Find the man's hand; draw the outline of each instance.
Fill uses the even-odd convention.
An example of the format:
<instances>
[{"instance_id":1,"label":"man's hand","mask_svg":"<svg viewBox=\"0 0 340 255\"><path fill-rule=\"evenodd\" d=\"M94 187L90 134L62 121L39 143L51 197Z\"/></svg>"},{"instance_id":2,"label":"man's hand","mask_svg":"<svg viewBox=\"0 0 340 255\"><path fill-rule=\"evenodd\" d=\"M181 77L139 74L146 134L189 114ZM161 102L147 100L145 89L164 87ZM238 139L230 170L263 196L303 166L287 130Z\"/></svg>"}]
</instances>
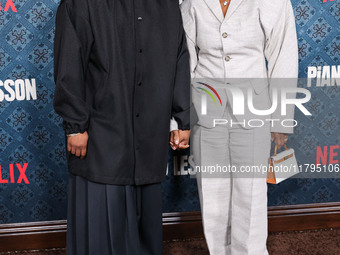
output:
<instances>
[{"instance_id":1,"label":"man's hand","mask_svg":"<svg viewBox=\"0 0 340 255\"><path fill-rule=\"evenodd\" d=\"M190 130L173 130L171 133L170 140L170 144L173 150L181 149L185 149L189 147Z\"/></svg>"},{"instance_id":2,"label":"man's hand","mask_svg":"<svg viewBox=\"0 0 340 255\"><path fill-rule=\"evenodd\" d=\"M86 131L85 132L74 136L71 136L67 137L67 150L72 154L78 157L81 157L81 159L85 158L87 152L88 134Z\"/></svg>"},{"instance_id":3,"label":"man's hand","mask_svg":"<svg viewBox=\"0 0 340 255\"><path fill-rule=\"evenodd\" d=\"M170 136L170 140L169 142L171 146L172 149L175 150L178 148L179 140L179 130L174 130L172 131L171 132Z\"/></svg>"},{"instance_id":4,"label":"man's hand","mask_svg":"<svg viewBox=\"0 0 340 255\"><path fill-rule=\"evenodd\" d=\"M277 149L280 149L281 147L282 146L287 142L288 138L288 134L272 132L271 135L271 140L274 141L274 142L277 147Z\"/></svg>"}]
</instances>

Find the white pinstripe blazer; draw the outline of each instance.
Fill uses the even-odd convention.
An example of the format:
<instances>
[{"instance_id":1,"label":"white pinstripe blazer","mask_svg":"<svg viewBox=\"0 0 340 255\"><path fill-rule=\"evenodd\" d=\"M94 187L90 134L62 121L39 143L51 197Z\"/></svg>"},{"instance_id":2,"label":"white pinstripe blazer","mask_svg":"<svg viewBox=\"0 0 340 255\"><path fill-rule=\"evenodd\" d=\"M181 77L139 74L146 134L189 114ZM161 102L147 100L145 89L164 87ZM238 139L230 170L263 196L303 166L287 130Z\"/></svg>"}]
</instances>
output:
<instances>
[{"instance_id":1,"label":"white pinstripe blazer","mask_svg":"<svg viewBox=\"0 0 340 255\"><path fill-rule=\"evenodd\" d=\"M249 82L254 89L254 95L261 95L266 87L269 91L256 101L262 102L264 107L270 106L270 89L272 85L268 82L272 78L298 78L298 49L294 14L290 0L231 0L228 10L224 18L219 0L184 0L180 6L183 20L183 24L187 38L187 43L190 54L191 78L200 78L227 79L234 78L263 78L263 82ZM292 133L294 129L277 126L272 128L272 132ZM273 113L271 117L278 119L287 118L287 116L280 116L280 111ZM290 109L289 114L292 119L294 110ZM195 101L193 96L193 102L196 108ZM295 83L288 86L296 86Z\"/></svg>"}]
</instances>

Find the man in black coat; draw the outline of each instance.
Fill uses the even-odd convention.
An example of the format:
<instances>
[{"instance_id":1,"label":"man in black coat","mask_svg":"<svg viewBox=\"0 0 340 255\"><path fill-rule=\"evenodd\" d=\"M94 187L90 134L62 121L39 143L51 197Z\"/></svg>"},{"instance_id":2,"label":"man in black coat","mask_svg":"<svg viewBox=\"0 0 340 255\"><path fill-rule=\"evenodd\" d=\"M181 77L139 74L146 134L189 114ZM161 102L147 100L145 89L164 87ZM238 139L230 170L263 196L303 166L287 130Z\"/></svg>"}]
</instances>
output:
<instances>
[{"instance_id":1,"label":"man in black coat","mask_svg":"<svg viewBox=\"0 0 340 255\"><path fill-rule=\"evenodd\" d=\"M67 157L70 176L69 182L67 254L137 254L162 254L161 188L159 183L165 179L169 136L169 121L174 116L180 130L184 130L174 148L187 148L190 125L190 82L189 59L178 1L171 0L62 0L57 12L54 51L54 74L56 86L54 101L54 108L63 119L63 125L67 138Z\"/></svg>"}]
</instances>

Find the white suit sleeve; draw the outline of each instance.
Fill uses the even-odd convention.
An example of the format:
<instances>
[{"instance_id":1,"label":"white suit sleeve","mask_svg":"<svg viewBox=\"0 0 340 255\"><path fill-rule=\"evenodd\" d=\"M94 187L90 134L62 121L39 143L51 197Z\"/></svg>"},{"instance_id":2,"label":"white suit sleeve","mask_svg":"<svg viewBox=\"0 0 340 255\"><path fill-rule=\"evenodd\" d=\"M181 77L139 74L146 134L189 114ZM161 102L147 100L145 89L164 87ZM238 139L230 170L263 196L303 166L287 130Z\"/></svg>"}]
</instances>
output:
<instances>
[{"instance_id":1,"label":"white suit sleeve","mask_svg":"<svg viewBox=\"0 0 340 255\"><path fill-rule=\"evenodd\" d=\"M270 80L270 95L272 98L272 90L276 87L280 93L281 87L291 87L295 88L297 86L298 68L298 47L294 12L290 0L286 0L283 7L279 12L277 22L273 23L273 28L266 34L265 56L268 62L268 77ZM279 119L280 123L284 119L294 119L294 105L288 105L287 110L287 114L284 116L281 115L281 110L280 106L272 115L272 119ZM293 133L293 127L285 127L277 123L271 129L272 132L287 133Z\"/></svg>"},{"instance_id":2,"label":"white suit sleeve","mask_svg":"<svg viewBox=\"0 0 340 255\"><path fill-rule=\"evenodd\" d=\"M193 4L194 0L184 0L180 7L182 15L183 20L183 24L186 35L187 42L187 46L189 51L190 57L190 64L191 78L193 79L195 75L194 74L197 65L198 59L198 55L196 41L196 29L195 12L193 6Z\"/></svg>"}]
</instances>

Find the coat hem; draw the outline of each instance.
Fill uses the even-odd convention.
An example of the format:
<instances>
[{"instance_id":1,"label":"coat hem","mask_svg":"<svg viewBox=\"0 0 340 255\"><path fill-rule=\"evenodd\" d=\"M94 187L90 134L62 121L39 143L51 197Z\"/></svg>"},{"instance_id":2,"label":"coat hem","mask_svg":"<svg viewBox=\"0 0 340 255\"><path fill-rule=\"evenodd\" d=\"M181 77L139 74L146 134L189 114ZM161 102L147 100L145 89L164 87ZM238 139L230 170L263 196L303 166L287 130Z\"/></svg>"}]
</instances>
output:
<instances>
[{"instance_id":1,"label":"coat hem","mask_svg":"<svg viewBox=\"0 0 340 255\"><path fill-rule=\"evenodd\" d=\"M85 172L77 171L72 171L70 170L68 171L74 175L77 175L82 177L90 181L104 184L115 185L145 185L150 184L159 183L165 180L166 176L165 174L160 175L151 177L141 178L134 178L136 179L130 178L124 178L108 176L104 176L100 175L101 176L90 174Z\"/></svg>"}]
</instances>

